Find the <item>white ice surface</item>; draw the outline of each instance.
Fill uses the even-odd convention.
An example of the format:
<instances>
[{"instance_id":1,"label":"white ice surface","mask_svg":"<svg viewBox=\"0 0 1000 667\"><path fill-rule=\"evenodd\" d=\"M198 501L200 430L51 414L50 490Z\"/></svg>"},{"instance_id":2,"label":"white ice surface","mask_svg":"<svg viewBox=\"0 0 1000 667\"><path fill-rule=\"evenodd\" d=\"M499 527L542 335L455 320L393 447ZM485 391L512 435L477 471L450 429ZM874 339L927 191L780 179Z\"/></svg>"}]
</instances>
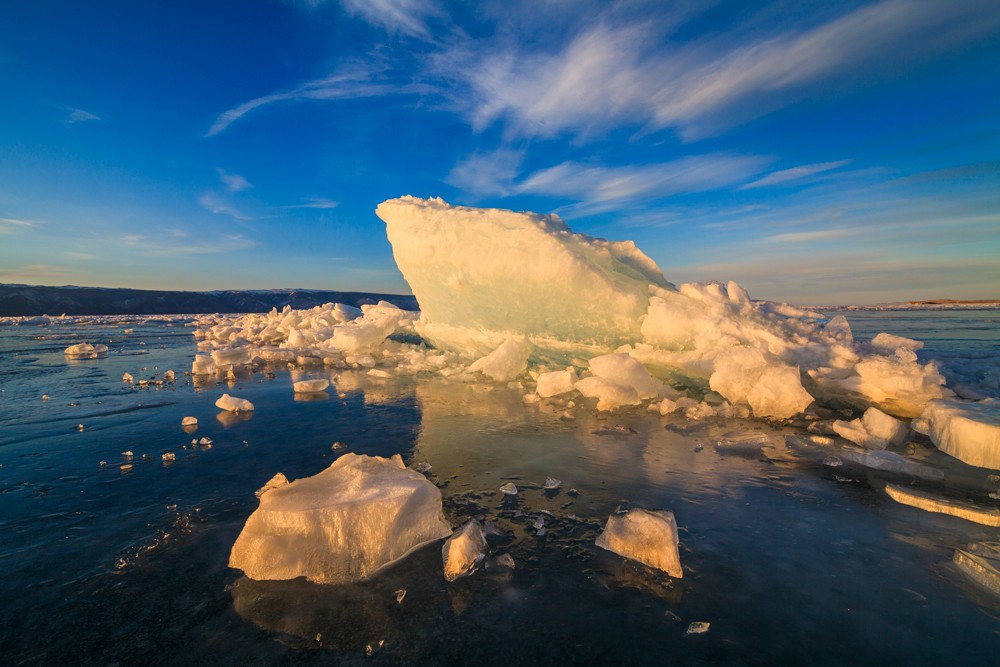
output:
<instances>
[{"instance_id":1,"label":"white ice surface","mask_svg":"<svg viewBox=\"0 0 1000 667\"><path fill-rule=\"evenodd\" d=\"M232 549L229 564L255 580L282 580L303 577L318 583L339 583L363 580L424 544L450 535L452 530L443 517L440 491L422 475L405 467L400 457L385 458L346 454L321 473L267 491L260 496L260 506L249 518Z\"/></svg>"},{"instance_id":2,"label":"white ice surface","mask_svg":"<svg viewBox=\"0 0 1000 667\"><path fill-rule=\"evenodd\" d=\"M219 409L231 412L249 412L254 411L254 405L249 400L235 397L225 393L214 403Z\"/></svg>"}]
</instances>

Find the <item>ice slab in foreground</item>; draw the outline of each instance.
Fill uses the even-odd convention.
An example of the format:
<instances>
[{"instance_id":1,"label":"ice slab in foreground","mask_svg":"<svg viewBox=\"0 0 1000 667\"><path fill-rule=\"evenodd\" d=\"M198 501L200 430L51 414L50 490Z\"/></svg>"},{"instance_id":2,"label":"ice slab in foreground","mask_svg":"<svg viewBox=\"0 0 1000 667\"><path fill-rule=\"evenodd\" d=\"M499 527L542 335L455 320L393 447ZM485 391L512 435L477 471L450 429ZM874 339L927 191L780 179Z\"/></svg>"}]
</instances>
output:
<instances>
[{"instance_id":1,"label":"ice slab in foreground","mask_svg":"<svg viewBox=\"0 0 1000 667\"><path fill-rule=\"evenodd\" d=\"M939 449L970 465L993 469L1000 469L1000 402L995 399L987 399L977 402L950 400L937 400L929 402L922 416L929 423L929 436Z\"/></svg>"},{"instance_id":2,"label":"ice slab in foreground","mask_svg":"<svg viewBox=\"0 0 1000 667\"><path fill-rule=\"evenodd\" d=\"M610 515L603 531L596 540L596 545L620 555L666 572L670 576L676 578L684 577L680 562L676 521L672 511L656 511L634 508L622 513L617 513Z\"/></svg>"},{"instance_id":3,"label":"ice slab in foreground","mask_svg":"<svg viewBox=\"0 0 1000 667\"><path fill-rule=\"evenodd\" d=\"M996 595L1000 596L1000 542L983 542L970 544L963 549L956 549L952 561L968 576L982 586Z\"/></svg>"},{"instance_id":4,"label":"ice slab in foreground","mask_svg":"<svg viewBox=\"0 0 1000 667\"><path fill-rule=\"evenodd\" d=\"M443 518L440 491L422 475L405 467L399 455L387 458L346 454L321 473L272 489L261 495L259 508L251 515L232 549L229 564L255 580L282 580L304 577L316 583L339 583L363 580L424 544L451 535L451 528Z\"/></svg>"},{"instance_id":5,"label":"ice slab in foreground","mask_svg":"<svg viewBox=\"0 0 1000 667\"><path fill-rule=\"evenodd\" d=\"M885 489L888 495L899 503L932 512L945 514L965 519L973 522L995 527L1000 527L1000 511L996 508L986 508L967 502L937 496L921 491L887 483Z\"/></svg>"}]
</instances>

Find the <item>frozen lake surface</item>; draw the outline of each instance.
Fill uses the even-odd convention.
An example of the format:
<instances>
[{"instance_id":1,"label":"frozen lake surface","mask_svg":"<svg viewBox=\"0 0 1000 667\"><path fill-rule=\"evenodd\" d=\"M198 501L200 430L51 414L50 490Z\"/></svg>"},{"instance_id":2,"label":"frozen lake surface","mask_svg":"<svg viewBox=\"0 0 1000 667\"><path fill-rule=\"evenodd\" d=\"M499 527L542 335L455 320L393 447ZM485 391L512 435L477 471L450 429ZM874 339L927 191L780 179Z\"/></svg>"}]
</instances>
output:
<instances>
[{"instance_id":1,"label":"frozen lake surface","mask_svg":"<svg viewBox=\"0 0 1000 667\"><path fill-rule=\"evenodd\" d=\"M998 529L897 504L883 492L886 481L907 484L915 478L836 463L839 445L807 445L805 424L717 418L693 422L634 409L599 415L582 400L567 420L565 398L525 406L522 391L429 378L380 380L355 371L291 370L283 363L226 382L195 382L181 372L190 369L197 347L185 320L124 318L45 325L0 326L0 650L4 664L248 664L309 663L466 664L887 665L995 664L1000 651L1000 601L967 579L950 561L954 550L971 542L998 540ZM323 586L302 581L256 582L227 567L230 548L257 502L253 493L279 471L292 479L315 475L344 452L385 456L399 453L407 464L429 463L452 526L482 515L506 532L491 545L514 556L514 573L483 571L449 584L442 577L440 543L434 543L362 585ZM920 359L940 359L950 382L975 386L1000 358L1000 311L853 311L846 314L858 339L886 331L927 342ZM608 515L621 505L673 510L680 530L683 579L672 580L593 546ZM903 453L944 473L931 487L956 496L1000 491L997 474L959 464L914 433ZM225 392L253 401L257 409L247 416L222 413L213 404ZM67 360L62 350L83 341L111 348L105 359ZM327 393L295 396L294 380L330 378ZM715 442L762 435L760 450L718 448ZM709 633L685 637L690 622L710 622ZM155 382L147 388L121 382L124 372ZM200 421L193 433L182 430L181 419L189 414ZM513 499L497 491L508 480L521 490ZM177 372L177 382L154 385L168 368ZM563 480L557 492L542 488L547 476ZM211 447L190 443L207 436ZM547 534L536 536L540 516Z\"/></svg>"}]
</instances>

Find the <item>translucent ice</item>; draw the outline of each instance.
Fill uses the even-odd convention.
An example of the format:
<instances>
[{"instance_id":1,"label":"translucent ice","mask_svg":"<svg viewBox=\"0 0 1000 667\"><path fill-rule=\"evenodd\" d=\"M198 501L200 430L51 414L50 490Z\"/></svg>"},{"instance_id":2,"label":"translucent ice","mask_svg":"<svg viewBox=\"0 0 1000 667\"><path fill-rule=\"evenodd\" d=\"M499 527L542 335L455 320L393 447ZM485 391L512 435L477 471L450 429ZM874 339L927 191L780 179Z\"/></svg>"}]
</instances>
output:
<instances>
[{"instance_id":1,"label":"translucent ice","mask_svg":"<svg viewBox=\"0 0 1000 667\"><path fill-rule=\"evenodd\" d=\"M1000 542L981 542L971 544L962 549L956 549L952 561L969 577L996 595L1000 595Z\"/></svg>"},{"instance_id":2,"label":"translucent ice","mask_svg":"<svg viewBox=\"0 0 1000 667\"><path fill-rule=\"evenodd\" d=\"M108 346L100 344L94 345L86 343L81 343L67 347L64 351L65 356L70 358L87 359L94 359L106 355L108 351Z\"/></svg>"},{"instance_id":3,"label":"translucent ice","mask_svg":"<svg viewBox=\"0 0 1000 667\"><path fill-rule=\"evenodd\" d=\"M673 513L669 511L655 511L635 508L623 513L617 513L610 515L603 531L596 540L596 545L625 557L664 571L671 577L681 578L683 574L679 556L677 527Z\"/></svg>"},{"instance_id":4,"label":"translucent ice","mask_svg":"<svg viewBox=\"0 0 1000 667\"><path fill-rule=\"evenodd\" d=\"M225 392L215 403L216 407L231 412L250 412L254 410L254 405L248 400L231 396Z\"/></svg>"},{"instance_id":5,"label":"translucent ice","mask_svg":"<svg viewBox=\"0 0 1000 667\"><path fill-rule=\"evenodd\" d=\"M511 380L525 371L531 351L531 344L523 337L512 337L504 342L489 354L473 362L469 367L470 372L480 372L494 380L500 382Z\"/></svg>"},{"instance_id":6,"label":"translucent ice","mask_svg":"<svg viewBox=\"0 0 1000 667\"><path fill-rule=\"evenodd\" d=\"M311 393L323 391L329 387L330 383L328 379L313 379L311 380L305 380L294 382L293 385L294 392L299 393Z\"/></svg>"},{"instance_id":7,"label":"translucent ice","mask_svg":"<svg viewBox=\"0 0 1000 667\"><path fill-rule=\"evenodd\" d=\"M587 363L594 376L615 385L633 390L639 399L648 399L657 396L664 383L655 379L641 363L626 353L612 353L591 358Z\"/></svg>"},{"instance_id":8,"label":"translucent ice","mask_svg":"<svg viewBox=\"0 0 1000 667\"><path fill-rule=\"evenodd\" d=\"M444 567L444 576L447 581L453 581L461 577L471 574L485 557L486 541L478 522L473 519L469 521L456 531L442 546L442 555Z\"/></svg>"},{"instance_id":9,"label":"translucent ice","mask_svg":"<svg viewBox=\"0 0 1000 667\"><path fill-rule=\"evenodd\" d=\"M888 415L876 408L872 407L865 412L862 418L853 420L849 422L838 420L833 423L832 428L840 436L863 447L870 449L884 449L888 446L902 443L909 431L907 424Z\"/></svg>"},{"instance_id":10,"label":"translucent ice","mask_svg":"<svg viewBox=\"0 0 1000 667\"><path fill-rule=\"evenodd\" d=\"M424 544L450 535L452 530L443 517L440 491L422 475L406 468L398 455L386 458L346 454L321 473L269 491L261 496L259 508L250 516L231 552L230 566L242 570L251 579L280 580L303 576L316 583L339 583L363 580Z\"/></svg>"},{"instance_id":11,"label":"translucent ice","mask_svg":"<svg viewBox=\"0 0 1000 667\"><path fill-rule=\"evenodd\" d=\"M181 424L183 426L197 426L198 422L197 418L192 416L187 416L182 419Z\"/></svg>"},{"instance_id":12,"label":"translucent ice","mask_svg":"<svg viewBox=\"0 0 1000 667\"><path fill-rule=\"evenodd\" d=\"M578 379L577 374L574 368L570 367L562 371L545 372L538 375L537 382L537 394L543 398L547 398L572 391Z\"/></svg>"},{"instance_id":13,"label":"translucent ice","mask_svg":"<svg viewBox=\"0 0 1000 667\"><path fill-rule=\"evenodd\" d=\"M993 469L1000 469L1000 403L993 398L977 402L950 400L937 400L929 402L922 416L929 426L929 434L932 440L939 449L970 465Z\"/></svg>"},{"instance_id":14,"label":"translucent ice","mask_svg":"<svg viewBox=\"0 0 1000 667\"><path fill-rule=\"evenodd\" d=\"M1000 527L1000 510L994 507L986 508L971 503L933 495L925 492L888 483L885 488L888 495L898 502L927 511L951 515L988 526Z\"/></svg>"}]
</instances>

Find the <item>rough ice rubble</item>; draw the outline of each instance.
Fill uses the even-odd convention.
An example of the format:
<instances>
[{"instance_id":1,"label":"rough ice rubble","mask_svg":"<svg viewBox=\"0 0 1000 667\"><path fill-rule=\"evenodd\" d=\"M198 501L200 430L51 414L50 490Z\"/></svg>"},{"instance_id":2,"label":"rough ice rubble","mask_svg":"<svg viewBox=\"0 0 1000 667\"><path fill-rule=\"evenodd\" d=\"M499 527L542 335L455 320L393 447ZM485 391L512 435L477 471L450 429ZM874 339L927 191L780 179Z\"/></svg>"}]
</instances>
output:
<instances>
[{"instance_id":1,"label":"rough ice rubble","mask_svg":"<svg viewBox=\"0 0 1000 667\"><path fill-rule=\"evenodd\" d=\"M316 583L340 583L363 580L424 544L451 535L452 530L443 517L440 491L422 475L405 467L399 455L387 458L346 454L321 473L286 484L262 490L259 508L250 516L232 549L229 564L255 580L282 580L303 577Z\"/></svg>"},{"instance_id":2,"label":"rough ice rubble","mask_svg":"<svg viewBox=\"0 0 1000 667\"><path fill-rule=\"evenodd\" d=\"M867 343L855 341L847 320L840 315L826 322L821 315L782 304L755 301L736 283L670 285L652 261L630 243L613 243L573 233L555 216L450 206L442 201L403 197L378 206L397 261L421 305L421 313L410 313L385 303L356 309L330 304L304 311L286 310L238 318L210 317L197 321L201 352L192 369L196 373L228 372L233 366L268 363L319 364L337 368L365 368L379 377L434 373L459 382L520 380L529 402L577 390L607 409L646 403L665 414L680 406L690 419L714 415L786 418L802 412L813 402L878 409L897 418L919 417L929 400L953 398L935 364L917 361L918 342L884 333ZM691 388L693 397L712 388L726 403L693 402L664 386L659 395L646 398L642 387L603 376L589 361L611 354L634 360L657 382L664 380ZM231 354L214 353L239 348Z\"/></svg>"},{"instance_id":3,"label":"rough ice rubble","mask_svg":"<svg viewBox=\"0 0 1000 667\"><path fill-rule=\"evenodd\" d=\"M849 422L838 420L832 424L833 430L842 437L863 447L871 449L886 449L887 446L901 444L906 437L909 431L907 424L888 415L876 408L872 407L865 412L862 418L856 419Z\"/></svg>"}]
</instances>

